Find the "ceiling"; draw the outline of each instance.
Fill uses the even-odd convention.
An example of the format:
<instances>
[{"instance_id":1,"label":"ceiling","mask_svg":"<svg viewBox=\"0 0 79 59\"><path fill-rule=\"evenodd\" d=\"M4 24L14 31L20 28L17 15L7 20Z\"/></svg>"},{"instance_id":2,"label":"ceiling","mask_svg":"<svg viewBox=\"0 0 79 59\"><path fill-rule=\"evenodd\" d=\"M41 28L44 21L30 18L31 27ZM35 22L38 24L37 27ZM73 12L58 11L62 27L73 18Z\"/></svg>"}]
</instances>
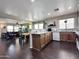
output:
<instances>
[{"instance_id":1,"label":"ceiling","mask_svg":"<svg viewBox=\"0 0 79 59\"><path fill-rule=\"evenodd\" d=\"M79 2L79 0L31 0L33 1L29 0L0 0L0 18L6 18L15 20L26 21L24 20L29 21L33 21L42 20L48 17L53 17L62 15L72 13L77 11L77 6ZM59 11L54 11L54 9L57 9L55 8L59 8Z\"/></svg>"}]
</instances>

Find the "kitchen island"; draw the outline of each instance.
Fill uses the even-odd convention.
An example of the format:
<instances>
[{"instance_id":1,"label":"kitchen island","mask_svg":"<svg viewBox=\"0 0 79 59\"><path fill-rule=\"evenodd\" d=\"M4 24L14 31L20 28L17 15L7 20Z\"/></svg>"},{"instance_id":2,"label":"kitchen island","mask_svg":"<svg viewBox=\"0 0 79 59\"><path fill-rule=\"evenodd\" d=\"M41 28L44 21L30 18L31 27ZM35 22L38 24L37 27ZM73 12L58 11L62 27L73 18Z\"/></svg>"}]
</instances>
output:
<instances>
[{"instance_id":1,"label":"kitchen island","mask_svg":"<svg viewBox=\"0 0 79 59\"><path fill-rule=\"evenodd\" d=\"M31 39L30 43L33 43L29 45L32 47L31 48L38 50L40 50L48 44L52 39L52 32L48 32L44 33L32 33L31 35Z\"/></svg>"},{"instance_id":2,"label":"kitchen island","mask_svg":"<svg viewBox=\"0 0 79 59\"><path fill-rule=\"evenodd\" d=\"M61 42L59 41L69 42L76 43L76 33L74 32L60 31L62 32L58 31L55 31L57 32L46 32L40 33L42 32L38 33L31 33L30 36L30 48L37 49L35 50L40 50L48 44L51 40L57 41Z\"/></svg>"}]
</instances>

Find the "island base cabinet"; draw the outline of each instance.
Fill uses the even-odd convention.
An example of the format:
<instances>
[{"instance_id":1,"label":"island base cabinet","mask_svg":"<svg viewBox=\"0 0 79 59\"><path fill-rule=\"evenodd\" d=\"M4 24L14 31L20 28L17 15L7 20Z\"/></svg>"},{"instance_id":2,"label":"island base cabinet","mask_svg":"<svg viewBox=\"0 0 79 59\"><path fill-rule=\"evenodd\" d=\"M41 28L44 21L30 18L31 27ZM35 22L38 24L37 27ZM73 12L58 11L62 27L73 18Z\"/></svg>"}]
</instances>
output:
<instances>
[{"instance_id":1,"label":"island base cabinet","mask_svg":"<svg viewBox=\"0 0 79 59\"><path fill-rule=\"evenodd\" d=\"M40 39L40 43L39 41L41 48L45 46L45 35L43 34L41 34Z\"/></svg>"},{"instance_id":2,"label":"island base cabinet","mask_svg":"<svg viewBox=\"0 0 79 59\"><path fill-rule=\"evenodd\" d=\"M42 48L40 47L40 43L39 36L41 35L37 35L33 34L32 37L33 44L33 48L36 49L36 48L38 49Z\"/></svg>"},{"instance_id":3,"label":"island base cabinet","mask_svg":"<svg viewBox=\"0 0 79 59\"><path fill-rule=\"evenodd\" d=\"M53 37L52 33L46 33L45 36L45 44L48 44L52 39L52 35Z\"/></svg>"},{"instance_id":4,"label":"island base cabinet","mask_svg":"<svg viewBox=\"0 0 79 59\"><path fill-rule=\"evenodd\" d=\"M33 49L40 50L49 43L52 39L51 35L52 37L52 33L50 32L47 33L41 34L32 34L33 45Z\"/></svg>"}]
</instances>

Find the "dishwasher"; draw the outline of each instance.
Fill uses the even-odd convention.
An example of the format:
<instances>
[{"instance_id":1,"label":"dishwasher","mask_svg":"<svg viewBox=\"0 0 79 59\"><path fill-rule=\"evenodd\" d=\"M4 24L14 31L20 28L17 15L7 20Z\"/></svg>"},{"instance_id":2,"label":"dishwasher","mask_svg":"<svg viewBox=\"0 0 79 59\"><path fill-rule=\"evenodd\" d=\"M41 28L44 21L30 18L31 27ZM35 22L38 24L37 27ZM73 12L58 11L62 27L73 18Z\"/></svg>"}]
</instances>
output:
<instances>
[{"instance_id":1,"label":"dishwasher","mask_svg":"<svg viewBox=\"0 0 79 59\"><path fill-rule=\"evenodd\" d=\"M58 32L53 32L53 40L58 41L60 41L60 33Z\"/></svg>"}]
</instances>

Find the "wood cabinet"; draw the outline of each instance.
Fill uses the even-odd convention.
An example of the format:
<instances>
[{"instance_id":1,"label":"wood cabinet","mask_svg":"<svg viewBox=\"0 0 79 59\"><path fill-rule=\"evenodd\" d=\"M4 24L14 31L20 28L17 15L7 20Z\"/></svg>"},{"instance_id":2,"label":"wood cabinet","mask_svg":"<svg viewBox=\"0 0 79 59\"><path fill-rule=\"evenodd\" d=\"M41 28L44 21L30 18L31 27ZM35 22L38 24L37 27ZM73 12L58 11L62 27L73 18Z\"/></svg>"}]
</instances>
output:
<instances>
[{"instance_id":1,"label":"wood cabinet","mask_svg":"<svg viewBox=\"0 0 79 59\"><path fill-rule=\"evenodd\" d=\"M64 41L71 42L75 42L76 38L75 32L60 32L60 41Z\"/></svg>"},{"instance_id":2,"label":"wood cabinet","mask_svg":"<svg viewBox=\"0 0 79 59\"><path fill-rule=\"evenodd\" d=\"M47 45L45 44L48 44L52 39L52 33L50 32L46 33L40 34L32 34L33 46L34 49L39 50L45 46Z\"/></svg>"}]
</instances>

